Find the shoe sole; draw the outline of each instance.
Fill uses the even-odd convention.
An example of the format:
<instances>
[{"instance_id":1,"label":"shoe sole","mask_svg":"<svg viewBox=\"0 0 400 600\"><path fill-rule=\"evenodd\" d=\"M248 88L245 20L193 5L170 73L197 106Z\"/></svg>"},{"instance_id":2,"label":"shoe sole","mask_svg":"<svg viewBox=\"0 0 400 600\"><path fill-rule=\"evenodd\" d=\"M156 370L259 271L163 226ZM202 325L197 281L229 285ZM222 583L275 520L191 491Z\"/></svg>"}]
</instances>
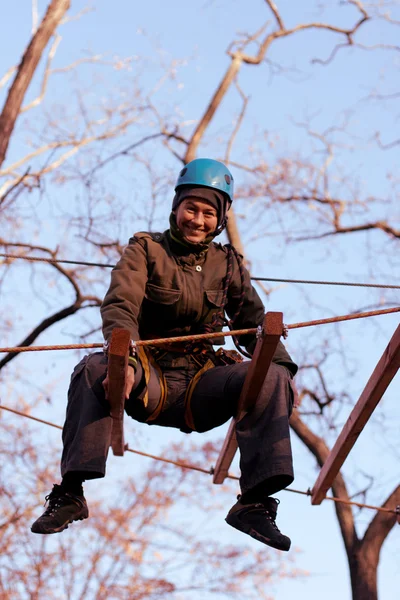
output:
<instances>
[{"instance_id":1,"label":"shoe sole","mask_svg":"<svg viewBox=\"0 0 400 600\"><path fill-rule=\"evenodd\" d=\"M224 519L229 525L238 530L250 536L258 541L275 549L282 551L289 551L290 547L282 547L274 543L271 539L261 535L249 525L246 525L237 520L233 522L228 520L228 518Z\"/></svg>"},{"instance_id":2,"label":"shoe sole","mask_svg":"<svg viewBox=\"0 0 400 600\"><path fill-rule=\"evenodd\" d=\"M88 518L89 515L83 515L69 520L58 528L52 528L51 530L45 531L40 531L34 530L33 525L31 528L31 532L37 534L52 534L61 532L68 528L69 525L75 521L81 521L87 518Z\"/></svg>"}]
</instances>

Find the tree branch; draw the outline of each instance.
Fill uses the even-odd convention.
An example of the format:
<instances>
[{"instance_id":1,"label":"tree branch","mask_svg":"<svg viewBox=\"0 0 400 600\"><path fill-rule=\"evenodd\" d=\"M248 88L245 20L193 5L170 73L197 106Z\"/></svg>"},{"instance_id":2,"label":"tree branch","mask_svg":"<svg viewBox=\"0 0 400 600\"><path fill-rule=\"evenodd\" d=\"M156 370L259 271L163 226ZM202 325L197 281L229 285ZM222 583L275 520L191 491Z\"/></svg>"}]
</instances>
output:
<instances>
[{"instance_id":1,"label":"tree branch","mask_svg":"<svg viewBox=\"0 0 400 600\"><path fill-rule=\"evenodd\" d=\"M57 50L58 46L62 39L60 35L55 35L54 41L50 49L47 59L46 63L45 72L43 76L41 88L39 95L32 101L28 105L21 107L20 114L24 113L40 104L45 96L48 82L50 74L50 66L53 60Z\"/></svg>"},{"instance_id":2,"label":"tree branch","mask_svg":"<svg viewBox=\"0 0 400 600\"><path fill-rule=\"evenodd\" d=\"M32 344L37 337L52 325L76 313L82 308L89 306L100 306L101 300L94 296L83 296L76 281L73 276L72 272L65 269L60 265L56 263L48 263L62 275L67 278L74 290L75 294L75 301L70 305L56 312L52 315L40 322L24 339L18 346L28 346ZM57 260L56 253L49 250L48 248L19 243L20 244L13 244L6 242L0 238L0 245L18 247L31 250L38 250L48 253L55 261ZM8 353L0 362L0 370L9 362L19 354L17 353Z\"/></svg>"},{"instance_id":3,"label":"tree branch","mask_svg":"<svg viewBox=\"0 0 400 600\"><path fill-rule=\"evenodd\" d=\"M228 90L231 84L235 79L242 64L242 60L240 56L232 58L230 65L212 98L203 116L199 122L194 132L190 141L184 158L184 162L187 163L191 161L195 158L199 144L206 130L221 102L224 96Z\"/></svg>"},{"instance_id":4,"label":"tree branch","mask_svg":"<svg viewBox=\"0 0 400 600\"><path fill-rule=\"evenodd\" d=\"M28 346L32 344L37 337L49 327L55 323L64 319L74 314L80 309L83 300L77 300L71 305L62 309L45 319L30 332L18 346ZM10 352L4 358L0 360L0 370L9 362L20 353Z\"/></svg>"},{"instance_id":5,"label":"tree branch","mask_svg":"<svg viewBox=\"0 0 400 600\"><path fill-rule=\"evenodd\" d=\"M227 70L197 126L189 143L184 159L185 163L189 162L195 158L199 144L205 132L222 100L232 83L236 78L239 71L243 63L257 65L263 61L270 45L277 39L289 36L300 31L316 29L322 29L343 35L347 40L348 46L353 44L352 37L356 32L369 18L361 3L356 0L350 2L359 8L362 15L361 17L352 28L348 29L338 27L325 23L316 22L305 24L300 24L290 29L286 29L274 3L272 0L266 0L278 23L279 29L267 35L262 43L256 56L244 54L242 48L254 40L251 38L247 39L240 50L232 50L228 49L228 55L232 58L231 63Z\"/></svg>"},{"instance_id":6,"label":"tree branch","mask_svg":"<svg viewBox=\"0 0 400 600\"><path fill-rule=\"evenodd\" d=\"M278 25L281 30L285 29L283 21L274 2L271 0L266 0L266 2L272 12L273 13Z\"/></svg>"},{"instance_id":7,"label":"tree branch","mask_svg":"<svg viewBox=\"0 0 400 600\"><path fill-rule=\"evenodd\" d=\"M387 221L378 221L376 222L368 223L364 224L345 227L338 225L334 230L326 232L325 233L313 236L312 235L303 237L292 238L292 241L303 241L319 239L332 236L334 235L352 233L356 232L372 230L377 229L382 231L390 236L394 238L400 238L400 230L398 230L388 224Z\"/></svg>"},{"instance_id":8,"label":"tree branch","mask_svg":"<svg viewBox=\"0 0 400 600\"><path fill-rule=\"evenodd\" d=\"M396 523L397 519L395 513L377 512L368 527L361 542L364 550L370 555L374 553L377 565L381 548L387 536ZM400 504L400 486L399 484L389 496L382 506L384 508L392 508Z\"/></svg>"},{"instance_id":9,"label":"tree branch","mask_svg":"<svg viewBox=\"0 0 400 600\"><path fill-rule=\"evenodd\" d=\"M235 139L243 121L245 114L249 98L245 96L239 85L237 81L235 81L236 87L242 99L243 103L241 111L237 119L236 124L234 128L230 138L227 144L227 148L225 154L225 163L229 165L230 156L232 147Z\"/></svg>"},{"instance_id":10,"label":"tree branch","mask_svg":"<svg viewBox=\"0 0 400 600\"><path fill-rule=\"evenodd\" d=\"M94 167L84 176L85 182L98 170L116 158L122 156L129 156L131 151L137 148L148 141L150 141L162 137L168 139L172 138L182 142L186 143L184 139L182 138L176 133L164 131L155 134L151 134L145 137L138 141L131 144L122 150L116 152L111 155L102 161L98 162L95 167Z\"/></svg>"},{"instance_id":11,"label":"tree branch","mask_svg":"<svg viewBox=\"0 0 400 600\"><path fill-rule=\"evenodd\" d=\"M2 210L3 206L7 198L11 193L15 191L14 196L8 204L8 207L12 203L14 199L18 196L22 189L21 185L29 173L30 169L29 167L12 185L8 189L3 195L0 195L0 211Z\"/></svg>"}]
</instances>

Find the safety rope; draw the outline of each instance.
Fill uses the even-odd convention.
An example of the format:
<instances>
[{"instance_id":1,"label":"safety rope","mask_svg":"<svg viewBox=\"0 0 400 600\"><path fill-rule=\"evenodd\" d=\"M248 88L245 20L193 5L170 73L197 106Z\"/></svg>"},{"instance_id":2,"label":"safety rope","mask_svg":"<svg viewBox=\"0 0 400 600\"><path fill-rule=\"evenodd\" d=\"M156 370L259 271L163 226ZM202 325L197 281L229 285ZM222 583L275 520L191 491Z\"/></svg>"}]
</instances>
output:
<instances>
[{"instance_id":1,"label":"safety rope","mask_svg":"<svg viewBox=\"0 0 400 600\"><path fill-rule=\"evenodd\" d=\"M159 346L167 344L195 341L252 334L257 334L257 328L244 329L201 334L197 334L147 340L139 340L135 342L135 346ZM284 330L293 330L299 328L314 326L345 321L393 313L400 312L400 307L391 308L345 315L310 321L284 325ZM0 353L16 353L38 351L88 349L103 348L103 343L84 343L80 344L53 345L39 346L0 347Z\"/></svg>"},{"instance_id":2,"label":"safety rope","mask_svg":"<svg viewBox=\"0 0 400 600\"><path fill-rule=\"evenodd\" d=\"M235 329L233 325L242 310L245 296L245 280L244 269L241 258L234 246L227 244L227 268L226 275L223 282L222 298L218 312L215 312L210 323L202 324L198 330L199 333L211 333L218 329L222 329L223 326L227 326L231 330ZM234 315L228 320L225 316L225 308L227 303L229 288L231 284L233 275L233 256L235 256L239 270L240 282L240 287L241 291ZM232 340L237 350L245 356L251 359L251 355L242 347L240 346L239 341L236 335L232 335ZM187 345L187 352L191 352L190 348L196 344L192 342Z\"/></svg>"},{"instance_id":3,"label":"safety rope","mask_svg":"<svg viewBox=\"0 0 400 600\"><path fill-rule=\"evenodd\" d=\"M170 464L178 467L192 470L211 475L214 473L214 467L207 469L198 466L169 459L159 456L133 449L126 445L125 447L125 451L145 457ZM323 500L330 500L335 502L367 509L399 515L399 508L393 509L366 504L343 499L332 496L326 496ZM10 412L14 414L57 429L61 430L64 428L59 425L11 408L0 404L0 409ZM291 488L286 488L284 491L295 493L307 496L311 496L312 494L311 490L304 491ZM239 480L239 477L228 473L227 478L234 480Z\"/></svg>"},{"instance_id":4,"label":"safety rope","mask_svg":"<svg viewBox=\"0 0 400 600\"><path fill-rule=\"evenodd\" d=\"M235 313L230 320L226 323L229 329L232 330L235 321L241 312L245 297L245 271L242 259L235 247L229 243L228 247L230 256L232 261L232 255L234 255L236 259L239 270L241 290L239 301L236 309ZM250 354L241 346L238 339L236 335L231 337L237 350L241 353L248 358L252 358ZM233 274L233 264L232 268L231 279Z\"/></svg>"},{"instance_id":5,"label":"safety rope","mask_svg":"<svg viewBox=\"0 0 400 600\"><path fill-rule=\"evenodd\" d=\"M371 311L366 312L362 313L357 313L335 317L316 320L305 322L301 322L290 325L290 324L285 326L287 330L295 329L312 326L316 326L330 323L341 322L355 319L394 313L400 311L400 307L394 307L394 308Z\"/></svg>"},{"instance_id":6,"label":"safety rope","mask_svg":"<svg viewBox=\"0 0 400 600\"><path fill-rule=\"evenodd\" d=\"M372 288L393 289L400 289L400 285L373 283L344 282L338 281L310 280L273 278L259 277L251 276L250 280L257 281L278 282L304 284L344 286ZM39 257L33 257L4 253L0 253L0 257L11 259L21 259L33 262L44 262L54 264L66 264L98 267L105 268L115 268L115 264L84 261L78 261L62 259L54 259Z\"/></svg>"}]
</instances>

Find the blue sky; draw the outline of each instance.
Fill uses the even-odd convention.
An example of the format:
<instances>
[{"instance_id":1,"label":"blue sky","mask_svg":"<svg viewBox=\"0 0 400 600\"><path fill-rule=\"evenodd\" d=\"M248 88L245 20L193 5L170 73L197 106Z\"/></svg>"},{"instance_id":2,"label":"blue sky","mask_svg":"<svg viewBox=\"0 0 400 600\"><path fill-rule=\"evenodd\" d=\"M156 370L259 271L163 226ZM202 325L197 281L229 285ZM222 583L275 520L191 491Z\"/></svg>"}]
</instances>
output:
<instances>
[{"instance_id":1,"label":"blue sky","mask_svg":"<svg viewBox=\"0 0 400 600\"><path fill-rule=\"evenodd\" d=\"M345 132L339 131L331 138L339 147L332 169L333 186L346 198L356 186L363 196L377 195L384 200L393 200L393 180L387 174L396 174L398 151L379 152L373 135L380 130L386 143L398 136L398 116L394 102L365 100L374 89L385 95L397 92L399 52L365 51L353 48L340 51L332 64L324 66L310 62L316 57L327 59L333 47L333 33L302 33L285 40L278 40L268 57L272 64L242 67L239 86L251 97L245 121L235 144L234 159L245 160L249 146L264 152L271 164L281 155L320 157L324 147L316 140L311 140L299 125L309 119L313 130L320 132L349 120ZM224 50L243 31L253 32L271 17L261 0L253 0L246 4L224 0L162 3L152 0L139 4L122 0L112 3L101 1L91 4L92 11L60 29L62 40L53 66L60 68L89 53L102 54L105 61L132 56L130 67L119 71L105 65L94 74L90 65L83 65L75 74L54 74L43 109L49 113L63 102L69 122L77 101L76 89L86 88L85 99L90 105L109 97L115 90L124 89L129 98L136 84L152 90L172 60L177 59L176 76L152 96L157 108L172 120L186 120L188 135L230 62ZM395 245L378 232L293 246L287 244L283 226L274 212L264 217L268 238L259 236L261 228L250 219L254 208L241 201L237 210L253 273L261 276L368 281L386 279L386 283L400 283L395 269ZM312 575L305 581L282 582L274 592L278 600L299 596L351 599L343 546L330 502L312 508L307 498L282 492L278 524L300 550L296 563ZM399 380L397 375L376 414L357 444L344 469L349 478L357 481L356 467L374 476L378 483L370 502L381 502L398 479L398 458L392 458L390 445L399 423L395 404ZM355 372L346 385L354 403L357 399L399 321L396 314L367 325L358 321L330 329L342 352L329 358L326 374L331 383L340 382L346 362ZM283 310L286 323L340 314L376 303L382 297L398 305L399 294L341 288L311 287L279 285L266 304L269 310ZM7 7L0 52L0 76L19 59L31 30L30 2L22 9L14 4ZM311 0L301 3L277 2L288 25L307 20L329 20L341 26L354 22L358 14L354 7L342 7L335 1L327 11ZM149 186L140 167L120 161L104 172L104 180L126 203L144 201ZM224 100L220 116L213 122L201 152L219 156L241 108L239 95L232 89ZM383 548L379 579L382 600L394 600L400 582L398 529L394 528ZM65 390L76 355L49 357L44 378L54 386L53 421L62 422ZM61 240L69 241L68 225L54 208L58 228L50 218L48 205L44 204L34 233L38 243L54 244ZM293 487L306 490L315 480L318 472L304 447L293 437L297 476ZM399 31L383 22L365 25L357 39L364 43L394 43ZM11 162L26 148L27 127L40 128L42 117L35 123L36 111L21 119L7 159ZM142 429L143 445L156 452L164 445L182 438L179 433ZM309 340L319 343L316 332L305 330L290 333L287 345L294 357ZM24 312L13 339L18 338L33 315L41 316L48 309L39 299L31 300L32 312ZM66 339L76 327L66 322L43 335L40 344ZM82 192L72 185L57 189L59 207L80 200ZM218 534L239 543L245 542L223 524L223 511L211 521L219 524ZM143 224L126 219L120 224L122 243ZM399 219L398 203L382 204L374 215L388 214ZM42 358L25 355L27 372L34 372ZM166 223L169 195L166 191L165 204L160 205L159 224ZM29 277L30 268L21 266L15 274L14 290L22 276ZM122 470L120 459L110 458L109 472ZM394 414L392 424L380 425L382 413ZM300 226L295 215L287 215L287 228ZM27 97L34 98L41 83L37 77ZM162 168L176 172L179 163L171 159ZM237 183L246 183L246 176L239 170L233 169ZM365 511L360 518L361 528L373 516ZM213 440L223 435L224 429L207 435ZM84 4L73 5L71 14L76 14ZM164 157L156 151L153 166ZM273 75L278 63L286 70ZM108 273L104 273L103 293L106 289ZM97 324L98 313L87 318ZM23 235L32 236L32 229L27 228ZM353 184L346 188L344 176ZM87 495L97 493L88 486ZM377 252L388 252L389 259Z\"/></svg>"}]
</instances>

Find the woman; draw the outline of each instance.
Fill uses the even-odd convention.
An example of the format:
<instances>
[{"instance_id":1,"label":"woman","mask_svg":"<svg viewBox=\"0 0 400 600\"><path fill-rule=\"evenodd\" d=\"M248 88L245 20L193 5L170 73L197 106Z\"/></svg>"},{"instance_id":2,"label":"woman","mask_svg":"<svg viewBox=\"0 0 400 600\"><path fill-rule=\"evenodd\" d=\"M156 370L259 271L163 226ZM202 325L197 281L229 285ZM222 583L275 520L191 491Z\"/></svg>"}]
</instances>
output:
<instances>
[{"instance_id":1,"label":"woman","mask_svg":"<svg viewBox=\"0 0 400 600\"><path fill-rule=\"evenodd\" d=\"M228 316L230 326L236 329L257 327L264 319L264 307L237 252L232 247L214 243L213 239L224 230L233 197L233 177L224 164L211 159L196 159L183 168L177 180L170 218L170 228L163 233L138 233L132 238L111 275L111 283L101 307L104 337L107 343L115 326L129 330L132 340L164 338L222 330ZM201 343L171 344L160 347L132 349L126 383L126 411L133 419L152 425L175 427L186 433L207 431L224 423L236 414L238 401L250 361L236 362L225 352L215 352L211 341ZM255 407L237 423L236 432L240 452L241 494L225 519L230 525L275 548L289 551L290 539L279 531L275 523L278 501L270 496L294 481L288 421L294 400L290 384L297 368L280 341ZM88 479L103 477L110 440L111 422L107 400L108 382L106 353L94 353L84 358L76 367L71 378L66 419L63 432L64 447L61 465L62 483L53 487L46 511L32 526L33 533L53 533L64 530L70 522L88 517L88 510L81 483ZM253 335L242 335L238 341L251 355L256 341Z\"/></svg>"}]
</instances>

